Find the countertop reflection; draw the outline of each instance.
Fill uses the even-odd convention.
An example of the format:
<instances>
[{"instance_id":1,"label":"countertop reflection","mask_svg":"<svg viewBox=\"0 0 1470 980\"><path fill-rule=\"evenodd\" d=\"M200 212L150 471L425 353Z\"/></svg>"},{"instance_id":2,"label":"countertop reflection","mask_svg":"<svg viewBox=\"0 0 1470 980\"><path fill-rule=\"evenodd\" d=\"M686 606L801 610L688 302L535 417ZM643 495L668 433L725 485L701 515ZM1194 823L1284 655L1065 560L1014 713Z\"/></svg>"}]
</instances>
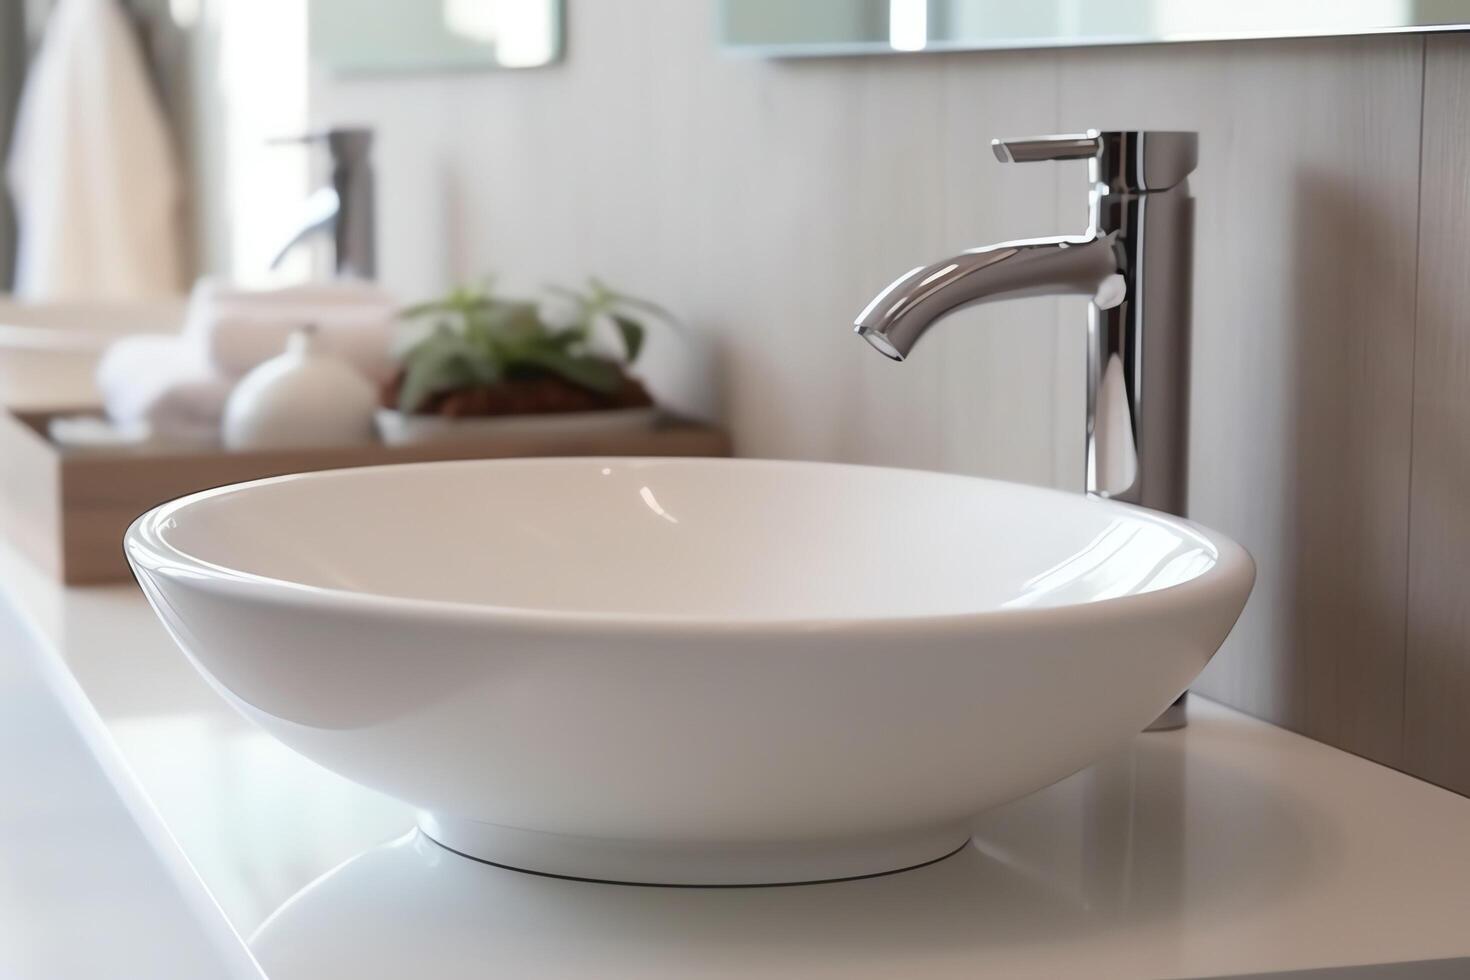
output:
<instances>
[{"instance_id":1,"label":"countertop reflection","mask_svg":"<svg viewBox=\"0 0 1470 980\"><path fill-rule=\"evenodd\" d=\"M1191 971L1311 962L1321 955L1282 936L1250 938L1252 916L1263 908L1291 909L1321 881L1342 858L1337 822L1304 795L1289 793L1238 751L1253 742L1269 753L1296 739L1205 702L1197 702L1192 730L1139 737L1126 752L979 820L972 845L950 858L916 870L853 882L750 889L671 889L577 882L519 873L461 858L414 832L360 854L290 899L250 941L271 977L400 976L427 969L433 976L470 976L488 963L512 976L600 977L1189 976ZM1228 933L1245 948L1230 957L1215 947ZM1331 750L1301 742L1310 754Z\"/></svg>"},{"instance_id":2,"label":"countertop reflection","mask_svg":"<svg viewBox=\"0 0 1470 980\"><path fill-rule=\"evenodd\" d=\"M415 833L365 851L303 890L259 928L250 944L269 974L281 980L327 976L475 975L489 965L512 976L599 977L1196 976L1458 955L1470 945L1461 932L1470 897L1470 852L1461 837L1470 813L1467 801L1197 699L1189 730L1140 736L1126 752L979 820L972 845L949 859L906 873L841 883L775 888L675 889L585 883L519 873L461 858Z\"/></svg>"}]
</instances>

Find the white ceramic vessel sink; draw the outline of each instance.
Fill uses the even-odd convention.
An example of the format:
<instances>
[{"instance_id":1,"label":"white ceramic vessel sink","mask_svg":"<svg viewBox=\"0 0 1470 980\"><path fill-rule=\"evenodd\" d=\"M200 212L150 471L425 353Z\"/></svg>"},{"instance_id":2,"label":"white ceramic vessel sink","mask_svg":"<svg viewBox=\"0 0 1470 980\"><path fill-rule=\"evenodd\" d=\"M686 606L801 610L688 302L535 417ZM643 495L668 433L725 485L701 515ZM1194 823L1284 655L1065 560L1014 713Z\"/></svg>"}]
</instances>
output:
<instances>
[{"instance_id":1,"label":"white ceramic vessel sink","mask_svg":"<svg viewBox=\"0 0 1470 980\"><path fill-rule=\"evenodd\" d=\"M248 717L320 764L423 808L422 829L446 847L499 864L553 874L619 881L695 884L746 884L830 879L896 870L936 859L963 845L974 814L1068 776L1141 730L1195 678L1235 622L1254 580L1251 559L1232 541L1182 520L1065 493L945 474L825 464L728 460L567 459L453 463L351 470L282 478L195 494L143 515L127 534L127 553L156 611L199 670Z\"/></svg>"}]
</instances>

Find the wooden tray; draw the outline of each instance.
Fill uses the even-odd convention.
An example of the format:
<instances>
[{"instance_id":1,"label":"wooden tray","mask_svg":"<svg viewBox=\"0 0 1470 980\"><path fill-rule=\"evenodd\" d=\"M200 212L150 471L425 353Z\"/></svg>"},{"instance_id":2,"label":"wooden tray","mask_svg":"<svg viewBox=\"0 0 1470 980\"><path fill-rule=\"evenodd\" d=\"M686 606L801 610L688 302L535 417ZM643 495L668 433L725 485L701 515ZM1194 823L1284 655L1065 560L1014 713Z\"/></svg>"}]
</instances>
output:
<instances>
[{"instance_id":1,"label":"wooden tray","mask_svg":"<svg viewBox=\"0 0 1470 980\"><path fill-rule=\"evenodd\" d=\"M132 579L120 545L125 530L135 518L155 505L199 490L283 474L371 465L460 459L547 456L728 456L731 444L725 431L669 417L649 431L608 434L485 437L463 442L430 442L392 447L381 445L308 450L229 452L62 451L46 434L51 417L86 413L89 409L36 411L0 410L0 532L67 585L108 583Z\"/></svg>"}]
</instances>

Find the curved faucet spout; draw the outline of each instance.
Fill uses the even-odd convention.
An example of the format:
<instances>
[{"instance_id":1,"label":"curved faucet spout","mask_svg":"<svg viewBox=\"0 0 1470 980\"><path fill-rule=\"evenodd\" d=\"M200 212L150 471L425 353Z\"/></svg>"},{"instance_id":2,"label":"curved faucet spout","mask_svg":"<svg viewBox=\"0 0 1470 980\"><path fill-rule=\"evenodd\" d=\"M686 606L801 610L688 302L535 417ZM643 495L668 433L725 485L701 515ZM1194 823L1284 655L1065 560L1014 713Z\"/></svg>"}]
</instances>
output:
<instances>
[{"instance_id":1,"label":"curved faucet spout","mask_svg":"<svg viewBox=\"0 0 1470 980\"><path fill-rule=\"evenodd\" d=\"M938 320L957 310L978 303L1038 295L1086 294L1104 308L1115 305L1123 297L1111 295L1121 269L1114 234L1046 238L1002 243L971 250L913 270L893 282L868 305L855 321L855 331L882 353L895 360L904 360L920 337Z\"/></svg>"},{"instance_id":2,"label":"curved faucet spout","mask_svg":"<svg viewBox=\"0 0 1470 980\"><path fill-rule=\"evenodd\" d=\"M304 217L282 246L277 249L268 266L272 270L276 270L296 246L316 234L333 232L339 217L341 205L340 197L333 187L321 187L309 196L304 207Z\"/></svg>"}]
</instances>

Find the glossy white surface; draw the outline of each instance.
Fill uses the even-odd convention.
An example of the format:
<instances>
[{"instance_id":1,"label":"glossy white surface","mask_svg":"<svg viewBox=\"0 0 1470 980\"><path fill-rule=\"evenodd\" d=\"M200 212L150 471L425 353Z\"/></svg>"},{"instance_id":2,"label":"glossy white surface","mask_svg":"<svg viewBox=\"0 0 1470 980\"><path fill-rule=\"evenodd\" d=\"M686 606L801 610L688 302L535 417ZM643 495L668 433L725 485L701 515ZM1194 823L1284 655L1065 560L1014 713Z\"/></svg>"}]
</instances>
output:
<instances>
[{"instance_id":1,"label":"glossy white surface","mask_svg":"<svg viewBox=\"0 0 1470 980\"><path fill-rule=\"evenodd\" d=\"M964 844L972 815L1072 774L1141 730L1196 676L1232 626L1253 581L1250 559L1229 540L1173 518L1058 492L933 473L835 465L732 460L579 460L454 463L312 474L211 491L154 510L128 532L128 554L161 618L193 661L249 718L306 756L429 811L420 826L444 845L508 866L601 880L713 884L807 881L885 872L937 859Z\"/></svg>"},{"instance_id":2,"label":"glossy white surface","mask_svg":"<svg viewBox=\"0 0 1470 980\"><path fill-rule=\"evenodd\" d=\"M409 808L321 769L242 720L187 663L132 587L61 590L0 541L0 602L24 613L34 629L13 650L74 678L107 732L106 762L113 777L138 789L169 829L174 860L191 863L234 927L248 937L272 980L375 980L407 976L555 978L825 977L1008 978L1179 978L1470 956L1470 801L1195 698L1191 728L1139 737L1104 762L1043 792L992 811L975 823L976 851L917 872L836 885L708 891L650 889L558 881L509 872L406 844L392 847L414 824ZM58 895L55 904L17 903L10 929L60 928L72 922L82 896ZM31 846L13 835L0 848Z\"/></svg>"},{"instance_id":3,"label":"glossy white surface","mask_svg":"<svg viewBox=\"0 0 1470 980\"><path fill-rule=\"evenodd\" d=\"M34 640L10 606L0 602L0 768L5 788L0 794L0 977L17 980L96 980L100 978L147 978L151 980L261 980L260 971L182 861L172 868L154 846L166 839L160 831L153 839L131 816L117 789L117 758L73 681L52 657L35 657ZM131 780L123 780L123 790L132 791Z\"/></svg>"}]
</instances>

